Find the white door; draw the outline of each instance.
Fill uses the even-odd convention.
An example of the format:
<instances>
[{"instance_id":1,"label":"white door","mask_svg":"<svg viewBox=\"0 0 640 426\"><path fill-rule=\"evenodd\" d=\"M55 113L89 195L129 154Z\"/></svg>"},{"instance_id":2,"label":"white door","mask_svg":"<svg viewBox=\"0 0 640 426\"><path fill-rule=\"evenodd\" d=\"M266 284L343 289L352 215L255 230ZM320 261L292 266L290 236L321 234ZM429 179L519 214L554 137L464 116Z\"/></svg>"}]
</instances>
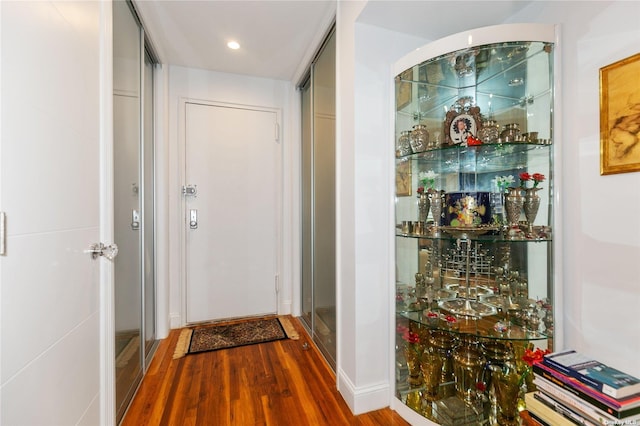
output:
<instances>
[{"instance_id":1,"label":"white door","mask_svg":"<svg viewBox=\"0 0 640 426\"><path fill-rule=\"evenodd\" d=\"M250 316L277 312L278 261L280 226L280 146L278 135L278 117L276 111L185 102L185 182L188 188L195 188L195 195L185 194L185 252L187 323L218 319Z\"/></svg>"},{"instance_id":2,"label":"white door","mask_svg":"<svg viewBox=\"0 0 640 426\"><path fill-rule=\"evenodd\" d=\"M1 165L0 210L6 213L6 254L0 257L0 326L1 350L0 425L50 425L101 424L100 406L104 396L100 388L108 386L109 368L102 367L101 304L100 265L111 268L110 263L103 259L92 260L85 250L100 240L101 227L100 212L101 175L101 87L100 38L103 16L100 9L109 5L98 2L1 2L1 12ZM107 382L101 384L101 370Z\"/></svg>"}]
</instances>

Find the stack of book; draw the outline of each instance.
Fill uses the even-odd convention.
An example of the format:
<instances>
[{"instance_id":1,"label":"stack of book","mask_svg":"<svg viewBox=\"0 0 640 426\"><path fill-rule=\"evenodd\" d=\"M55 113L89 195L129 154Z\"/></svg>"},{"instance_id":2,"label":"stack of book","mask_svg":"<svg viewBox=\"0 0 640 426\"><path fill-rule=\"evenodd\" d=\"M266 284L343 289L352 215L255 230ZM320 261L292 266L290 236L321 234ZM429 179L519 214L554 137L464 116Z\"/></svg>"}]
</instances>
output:
<instances>
[{"instance_id":1,"label":"stack of book","mask_svg":"<svg viewBox=\"0 0 640 426\"><path fill-rule=\"evenodd\" d=\"M544 425L556 426L569 425L640 425L640 379L636 378L572 350L568 350L545 355L542 360L533 364L534 380L537 390L529 393L525 397L527 408L532 417Z\"/></svg>"}]
</instances>

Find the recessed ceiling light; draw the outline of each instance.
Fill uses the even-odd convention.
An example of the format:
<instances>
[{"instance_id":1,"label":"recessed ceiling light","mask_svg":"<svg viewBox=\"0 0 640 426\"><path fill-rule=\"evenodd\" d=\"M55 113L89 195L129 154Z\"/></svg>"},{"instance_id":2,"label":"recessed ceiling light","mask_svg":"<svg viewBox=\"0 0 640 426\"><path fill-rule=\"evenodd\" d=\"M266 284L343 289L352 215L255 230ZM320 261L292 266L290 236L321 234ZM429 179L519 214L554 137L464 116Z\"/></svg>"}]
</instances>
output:
<instances>
[{"instance_id":1,"label":"recessed ceiling light","mask_svg":"<svg viewBox=\"0 0 640 426\"><path fill-rule=\"evenodd\" d=\"M240 48L240 44L238 42L234 41L229 41L227 44L227 46L231 49L236 50Z\"/></svg>"}]
</instances>

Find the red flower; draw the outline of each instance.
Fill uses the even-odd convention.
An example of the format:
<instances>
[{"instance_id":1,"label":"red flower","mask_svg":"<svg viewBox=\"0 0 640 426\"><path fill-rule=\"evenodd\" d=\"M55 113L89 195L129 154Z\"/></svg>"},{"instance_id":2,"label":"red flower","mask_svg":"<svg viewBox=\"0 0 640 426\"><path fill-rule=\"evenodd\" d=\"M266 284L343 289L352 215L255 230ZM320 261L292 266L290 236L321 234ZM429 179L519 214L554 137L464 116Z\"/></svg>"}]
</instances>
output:
<instances>
[{"instance_id":1,"label":"red flower","mask_svg":"<svg viewBox=\"0 0 640 426\"><path fill-rule=\"evenodd\" d=\"M469 135L467 139L467 146L475 146L482 145L482 141L479 139L471 135Z\"/></svg>"},{"instance_id":2,"label":"red flower","mask_svg":"<svg viewBox=\"0 0 640 426\"><path fill-rule=\"evenodd\" d=\"M427 317L432 318L436 318L440 316L436 313L431 311L427 313Z\"/></svg>"},{"instance_id":3,"label":"red flower","mask_svg":"<svg viewBox=\"0 0 640 426\"><path fill-rule=\"evenodd\" d=\"M402 338L409 343L419 343L420 341L419 335L418 334L407 330L407 332L403 334Z\"/></svg>"},{"instance_id":4,"label":"red flower","mask_svg":"<svg viewBox=\"0 0 640 426\"><path fill-rule=\"evenodd\" d=\"M418 187L417 189L417 193L421 195L424 193L424 187Z\"/></svg>"},{"instance_id":5,"label":"red flower","mask_svg":"<svg viewBox=\"0 0 640 426\"><path fill-rule=\"evenodd\" d=\"M538 173L534 173L532 176L532 178L534 182L534 188L541 182L545 180L545 176L542 174Z\"/></svg>"},{"instance_id":6,"label":"red flower","mask_svg":"<svg viewBox=\"0 0 640 426\"><path fill-rule=\"evenodd\" d=\"M445 318L446 321L450 323L456 323L457 321L457 320L454 316L450 315L447 315Z\"/></svg>"},{"instance_id":7,"label":"red flower","mask_svg":"<svg viewBox=\"0 0 640 426\"><path fill-rule=\"evenodd\" d=\"M544 351L538 348L535 351L530 349L526 349L522 359L531 367L534 363L542 361L544 355L550 353L549 349L544 350Z\"/></svg>"},{"instance_id":8,"label":"red flower","mask_svg":"<svg viewBox=\"0 0 640 426\"><path fill-rule=\"evenodd\" d=\"M525 183L531 179L531 175L527 172L523 172L519 174L520 184L521 187L525 187Z\"/></svg>"}]
</instances>

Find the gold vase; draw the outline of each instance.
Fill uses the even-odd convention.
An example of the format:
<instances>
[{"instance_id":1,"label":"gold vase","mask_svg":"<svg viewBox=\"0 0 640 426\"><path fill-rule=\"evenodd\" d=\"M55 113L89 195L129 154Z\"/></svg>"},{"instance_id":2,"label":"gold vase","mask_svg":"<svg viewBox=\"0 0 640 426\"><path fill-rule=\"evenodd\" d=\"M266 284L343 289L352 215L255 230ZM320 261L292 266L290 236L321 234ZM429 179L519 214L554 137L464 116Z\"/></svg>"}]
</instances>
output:
<instances>
[{"instance_id":1,"label":"gold vase","mask_svg":"<svg viewBox=\"0 0 640 426\"><path fill-rule=\"evenodd\" d=\"M429 401L437 400L439 386L441 382L442 364L442 359L439 354L438 354L433 351L428 351L423 354L421 364L421 369L423 380L423 396Z\"/></svg>"},{"instance_id":2,"label":"gold vase","mask_svg":"<svg viewBox=\"0 0 640 426\"><path fill-rule=\"evenodd\" d=\"M431 332L429 339L429 344L435 354L437 354L440 358L442 363L440 381L442 385L449 383L454 382L453 360L452 353L456 343L455 337L450 333L443 331L437 330ZM442 386L441 393L442 397L451 396L456 392L453 386L448 385Z\"/></svg>"},{"instance_id":3,"label":"gold vase","mask_svg":"<svg viewBox=\"0 0 640 426\"><path fill-rule=\"evenodd\" d=\"M409 375L408 376L408 384L413 388L421 386L423 382L422 377L420 362L421 361L420 346L415 343L407 343L404 347L404 353Z\"/></svg>"},{"instance_id":4,"label":"gold vase","mask_svg":"<svg viewBox=\"0 0 640 426\"><path fill-rule=\"evenodd\" d=\"M497 407L494 382L493 376L504 367L505 363L513 363L515 362L513 349L509 345L496 341L487 341L482 344L483 351L487 360L485 371L485 379L488 397L490 404L489 420L491 424L497 424Z\"/></svg>"},{"instance_id":5,"label":"gold vase","mask_svg":"<svg viewBox=\"0 0 640 426\"><path fill-rule=\"evenodd\" d=\"M458 397L469 404L473 404L478 394L478 384L482 381L482 377L486 361L481 351L476 347L472 345L460 345L454 351L453 358L454 362L455 382L456 392Z\"/></svg>"},{"instance_id":6,"label":"gold vase","mask_svg":"<svg viewBox=\"0 0 640 426\"><path fill-rule=\"evenodd\" d=\"M492 376L493 384L495 390L497 418L498 425L505 426L517 426L520 424L519 419L519 412L518 408L519 402L519 396L521 387L520 380L521 376L518 372L514 364L508 363L500 369L496 368Z\"/></svg>"}]
</instances>

